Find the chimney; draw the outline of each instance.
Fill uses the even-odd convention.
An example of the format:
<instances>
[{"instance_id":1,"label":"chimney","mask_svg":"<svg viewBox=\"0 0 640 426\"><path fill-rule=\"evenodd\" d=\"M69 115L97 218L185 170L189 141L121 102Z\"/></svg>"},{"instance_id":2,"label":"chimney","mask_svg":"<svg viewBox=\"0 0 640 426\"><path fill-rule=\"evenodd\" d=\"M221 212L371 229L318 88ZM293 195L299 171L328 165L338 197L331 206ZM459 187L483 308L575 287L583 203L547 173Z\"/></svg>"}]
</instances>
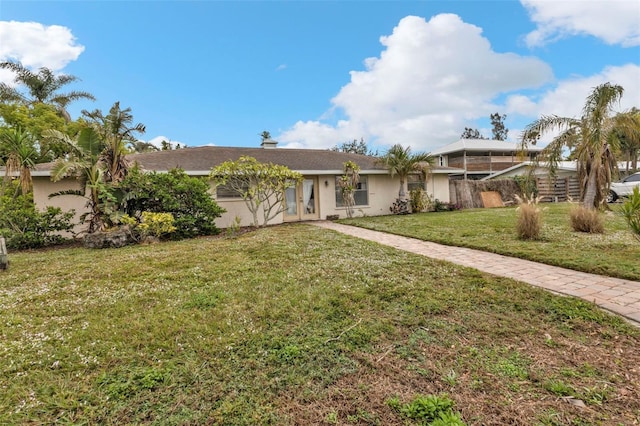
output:
<instances>
[{"instance_id":1,"label":"chimney","mask_svg":"<svg viewBox=\"0 0 640 426\"><path fill-rule=\"evenodd\" d=\"M270 139L263 139L261 145L262 148L265 149L275 149L278 143L277 141Z\"/></svg>"}]
</instances>

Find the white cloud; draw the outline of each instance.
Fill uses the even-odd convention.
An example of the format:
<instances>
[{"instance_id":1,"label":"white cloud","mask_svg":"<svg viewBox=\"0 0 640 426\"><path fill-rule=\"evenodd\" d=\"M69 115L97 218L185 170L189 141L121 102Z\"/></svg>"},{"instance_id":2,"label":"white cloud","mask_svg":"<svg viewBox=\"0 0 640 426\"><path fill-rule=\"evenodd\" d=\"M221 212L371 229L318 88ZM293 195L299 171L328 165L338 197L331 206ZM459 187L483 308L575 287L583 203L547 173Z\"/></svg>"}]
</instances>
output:
<instances>
[{"instance_id":1,"label":"white cloud","mask_svg":"<svg viewBox=\"0 0 640 426\"><path fill-rule=\"evenodd\" d=\"M76 39L68 28L56 25L46 26L40 23L32 22L0 21L0 60L11 60L18 61L28 68L35 68L46 67L54 71L62 70L70 61L75 61L84 50L84 46L76 44ZM13 80L12 73L3 73L0 77L0 81L9 82Z\"/></svg>"},{"instance_id":2,"label":"white cloud","mask_svg":"<svg viewBox=\"0 0 640 426\"><path fill-rule=\"evenodd\" d=\"M529 97L521 95L513 95L508 97L506 101L506 111L510 116L517 115L528 117L530 122L544 115L555 115L565 117L580 117L586 98L596 86L609 82L624 87L624 93L620 104L614 107L614 112L619 112L640 106L640 66L635 64L628 64L623 66L611 66L607 67L597 74L590 76L578 76L558 82L554 88L535 96ZM554 138L555 133L549 132L541 141L542 147ZM519 137L520 131L510 131L510 137L515 138Z\"/></svg>"},{"instance_id":3,"label":"white cloud","mask_svg":"<svg viewBox=\"0 0 640 426\"><path fill-rule=\"evenodd\" d=\"M286 69L287 67L287 65L285 64L280 64L276 69L276 71L281 71Z\"/></svg>"},{"instance_id":4,"label":"white cloud","mask_svg":"<svg viewBox=\"0 0 640 426\"><path fill-rule=\"evenodd\" d=\"M146 141L146 142L151 144L157 147L158 148L162 148L162 141L166 141L170 143L172 147L176 148L175 147L179 144L182 148L186 146L187 145L183 143L178 141L174 141L169 138L165 136L157 136L153 138ZM212 146L214 145L212 144L208 144Z\"/></svg>"},{"instance_id":5,"label":"white cloud","mask_svg":"<svg viewBox=\"0 0 640 426\"><path fill-rule=\"evenodd\" d=\"M409 16L402 19L389 36L381 37L380 41L384 48L379 57L365 59L365 71L351 71L351 80L332 100L332 110L344 113L346 119L334 125L317 121L299 122L279 136L279 140L292 146L324 148L349 140L362 137L369 141L374 140L381 145L400 143L411 146L416 150L429 150L456 139L470 120L486 117L497 108L491 102L497 95L525 88L535 88L553 79L550 66L537 58L520 56L512 53L498 53L492 50L489 41L483 37L481 28L464 22L455 14L442 14L433 17L427 22L424 18Z\"/></svg>"},{"instance_id":6,"label":"white cloud","mask_svg":"<svg viewBox=\"0 0 640 426\"><path fill-rule=\"evenodd\" d=\"M624 46L635 46L640 45L640 3L636 0L566 0L560 1L538 0L520 0L524 7L528 10L532 20L537 24L537 29L526 36L526 41L529 46L539 46L567 36L580 35L591 35L603 40L608 44L620 44Z\"/></svg>"},{"instance_id":7,"label":"white cloud","mask_svg":"<svg viewBox=\"0 0 640 426\"><path fill-rule=\"evenodd\" d=\"M628 64L623 66L611 66L607 67L597 74L590 76L578 76L558 82L554 88L534 97L528 97L521 95L512 95L506 99L507 114L516 114L536 118L542 115L555 115L567 117L580 117L586 98L596 86L608 82L624 87L624 93L619 106L616 110L621 111L626 110L634 106L640 107L640 66L636 64Z\"/></svg>"}]
</instances>

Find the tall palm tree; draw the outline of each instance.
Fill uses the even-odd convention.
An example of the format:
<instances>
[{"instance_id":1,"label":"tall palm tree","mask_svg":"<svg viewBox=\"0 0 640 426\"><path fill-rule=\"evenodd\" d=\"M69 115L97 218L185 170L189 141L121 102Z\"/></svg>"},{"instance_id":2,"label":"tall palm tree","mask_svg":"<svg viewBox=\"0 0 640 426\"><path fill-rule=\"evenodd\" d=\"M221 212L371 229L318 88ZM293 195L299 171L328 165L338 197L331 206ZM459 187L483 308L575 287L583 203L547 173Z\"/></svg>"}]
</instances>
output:
<instances>
[{"instance_id":1,"label":"tall palm tree","mask_svg":"<svg viewBox=\"0 0 640 426\"><path fill-rule=\"evenodd\" d=\"M4 160L5 168L5 181L15 173L19 174L20 187L23 194L30 192L32 187L31 169L35 166L38 161L40 154L36 146L35 140L32 135L27 132L20 129L12 128L5 128L0 134L0 151L5 152L0 159Z\"/></svg>"},{"instance_id":2,"label":"tall palm tree","mask_svg":"<svg viewBox=\"0 0 640 426\"><path fill-rule=\"evenodd\" d=\"M587 98L580 118L573 118L554 116L544 116L526 126L521 138L524 147L531 141L535 142L535 138L550 131L556 131L560 132L541 153L541 159L548 162L552 171L556 169L565 148L573 150L572 156L577 160L579 179L581 183L581 195L583 207L591 209L604 207L612 177L617 168L615 153L619 151L619 140L613 136L615 129L626 128L627 124L619 121L617 127L615 118L611 115L614 105L618 103L622 96L624 90L621 86L605 83L594 88Z\"/></svg>"},{"instance_id":3,"label":"tall palm tree","mask_svg":"<svg viewBox=\"0 0 640 426\"><path fill-rule=\"evenodd\" d=\"M425 153L418 153L412 154L410 146L405 148L400 144L396 144L391 147L378 161L388 169L392 177L398 174L400 181L400 187L398 195L400 199L406 198L405 183L409 174L419 172L426 176L427 173L434 162L434 158Z\"/></svg>"},{"instance_id":4,"label":"tall palm tree","mask_svg":"<svg viewBox=\"0 0 640 426\"><path fill-rule=\"evenodd\" d=\"M15 87L10 86L4 83L0 83L0 101L5 102L16 102L28 105L39 103L49 104L55 106L60 114L68 121L72 120L66 109L69 104L73 101L81 99L95 100L94 96L87 92L81 91L73 91L66 93L58 93L62 87L78 80L78 78L72 75L56 75L49 69L45 67L40 68L38 72L34 72L25 67L19 62L4 61L0 63L0 69L7 69L15 73L14 82L19 85L25 86L28 94L24 94Z\"/></svg>"},{"instance_id":5,"label":"tall palm tree","mask_svg":"<svg viewBox=\"0 0 640 426\"><path fill-rule=\"evenodd\" d=\"M106 116L99 110L90 111L83 110L82 113L91 123L96 131L100 136L103 146L103 150L101 154L101 160L105 166L105 180L108 182L120 182L127 174L128 165L124 155L127 153L127 145L135 146L138 140L135 135L137 133L143 134L146 129L144 125L140 123L132 125L133 119L131 112L131 108L121 109L119 102L115 102Z\"/></svg>"}]
</instances>

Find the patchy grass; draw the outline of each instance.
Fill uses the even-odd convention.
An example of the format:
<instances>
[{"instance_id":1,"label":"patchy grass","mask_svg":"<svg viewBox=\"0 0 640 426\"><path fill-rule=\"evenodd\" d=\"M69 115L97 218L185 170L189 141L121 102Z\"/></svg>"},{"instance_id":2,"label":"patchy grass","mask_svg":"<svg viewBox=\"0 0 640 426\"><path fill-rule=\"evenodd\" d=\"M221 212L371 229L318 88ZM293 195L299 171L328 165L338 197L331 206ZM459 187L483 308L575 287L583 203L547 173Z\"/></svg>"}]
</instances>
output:
<instances>
[{"instance_id":1,"label":"patchy grass","mask_svg":"<svg viewBox=\"0 0 640 426\"><path fill-rule=\"evenodd\" d=\"M570 220L570 211L573 205L568 203L539 204L543 224L541 234L537 240L522 241L517 234L517 213L513 207L492 209L473 209L450 212L422 213L403 216L385 216L344 219L343 223L449 245L462 246L503 254L581 271L640 281L640 245L634 238L620 212L620 206L613 206L614 210L604 214L604 234L591 234L572 231Z\"/></svg>"},{"instance_id":2,"label":"patchy grass","mask_svg":"<svg viewBox=\"0 0 640 426\"><path fill-rule=\"evenodd\" d=\"M309 226L299 225L267 228L232 239L209 238L96 251L77 248L11 254L11 270L0 275L0 424L343 424L404 425L411 421L410 408L431 396L449 399L465 424L501 425L572 424L636 424L640 419L640 331L585 302L557 296L529 286Z\"/></svg>"}]
</instances>

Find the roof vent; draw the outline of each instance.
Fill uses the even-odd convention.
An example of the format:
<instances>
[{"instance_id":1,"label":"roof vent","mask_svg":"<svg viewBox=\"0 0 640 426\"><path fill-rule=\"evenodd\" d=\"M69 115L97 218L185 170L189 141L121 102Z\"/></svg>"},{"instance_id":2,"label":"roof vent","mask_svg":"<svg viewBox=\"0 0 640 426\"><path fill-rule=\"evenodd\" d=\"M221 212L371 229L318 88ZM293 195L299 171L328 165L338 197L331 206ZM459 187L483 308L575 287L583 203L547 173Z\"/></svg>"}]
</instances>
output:
<instances>
[{"instance_id":1,"label":"roof vent","mask_svg":"<svg viewBox=\"0 0 640 426\"><path fill-rule=\"evenodd\" d=\"M261 145L262 148L267 149L273 149L277 147L278 142L274 140L270 139L263 139Z\"/></svg>"}]
</instances>

